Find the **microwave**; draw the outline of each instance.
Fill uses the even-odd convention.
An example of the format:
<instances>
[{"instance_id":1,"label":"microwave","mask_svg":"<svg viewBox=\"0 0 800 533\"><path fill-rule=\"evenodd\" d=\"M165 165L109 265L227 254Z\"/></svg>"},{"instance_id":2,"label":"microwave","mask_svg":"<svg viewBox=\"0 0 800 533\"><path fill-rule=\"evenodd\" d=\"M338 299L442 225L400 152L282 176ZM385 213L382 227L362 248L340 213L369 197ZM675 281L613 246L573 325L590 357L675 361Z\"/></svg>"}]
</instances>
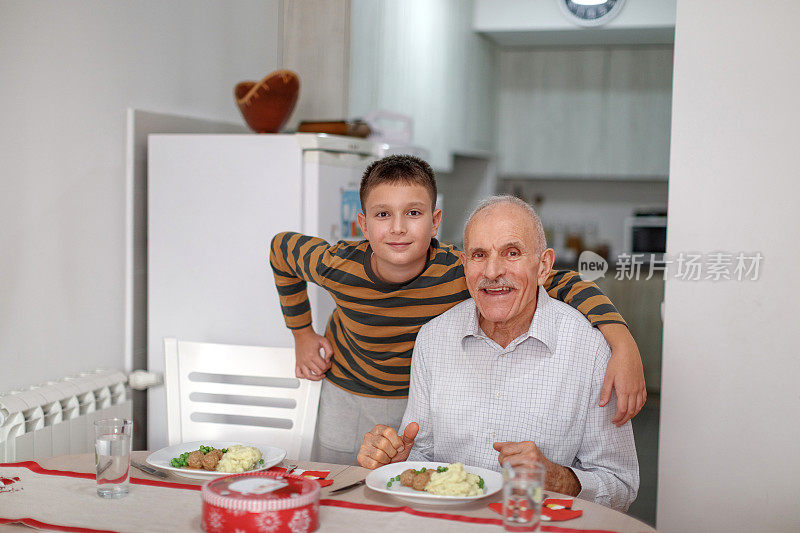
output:
<instances>
[{"instance_id":1,"label":"microwave","mask_svg":"<svg viewBox=\"0 0 800 533\"><path fill-rule=\"evenodd\" d=\"M651 253L655 255L654 260L662 260L666 251L666 236L667 218L665 213L650 214L646 213L627 217L625 221L624 238L624 251L629 254L643 254L648 261Z\"/></svg>"}]
</instances>

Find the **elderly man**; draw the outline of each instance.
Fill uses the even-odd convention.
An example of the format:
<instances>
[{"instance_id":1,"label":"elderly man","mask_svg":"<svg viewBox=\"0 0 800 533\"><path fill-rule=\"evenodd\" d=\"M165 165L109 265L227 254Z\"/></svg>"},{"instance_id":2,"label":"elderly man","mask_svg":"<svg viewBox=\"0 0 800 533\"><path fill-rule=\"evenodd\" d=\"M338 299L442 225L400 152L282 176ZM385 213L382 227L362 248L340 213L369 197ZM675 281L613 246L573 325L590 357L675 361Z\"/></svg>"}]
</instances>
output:
<instances>
[{"instance_id":1,"label":"elderly man","mask_svg":"<svg viewBox=\"0 0 800 533\"><path fill-rule=\"evenodd\" d=\"M402 424L404 432L401 436L392 428L380 424L365 435L357 461L367 469L407 460L454 462L497 470L505 463L541 462L546 467L545 488L586 499L624 511L636 497L639 481L637 458L630 421L619 428L612 423L614 402L598 407L607 362L611 352L602 335L576 310L550 297L541 287L553 265L555 252L547 247L540 219L529 205L508 195L486 199L471 215L465 227L463 260L468 287L471 297L420 328L412 359L410 396Z\"/></svg>"}]
</instances>

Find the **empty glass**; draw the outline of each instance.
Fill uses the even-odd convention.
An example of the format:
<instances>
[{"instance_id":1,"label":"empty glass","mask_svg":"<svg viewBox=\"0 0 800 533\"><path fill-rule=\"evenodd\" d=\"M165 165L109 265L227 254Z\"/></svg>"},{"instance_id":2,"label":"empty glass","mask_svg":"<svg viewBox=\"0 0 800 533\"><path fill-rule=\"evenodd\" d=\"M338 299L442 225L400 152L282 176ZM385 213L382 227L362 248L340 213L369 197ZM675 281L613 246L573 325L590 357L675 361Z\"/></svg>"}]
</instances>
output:
<instances>
[{"instance_id":1,"label":"empty glass","mask_svg":"<svg viewBox=\"0 0 800 533\"><path fill-rule=\"evenodd\" d=\"M131 452L133 423L129 420L117 418L98 420L94 422L97 490L99 496L105 498L120 498L126 496L129 491L129 473Z\"/></svg>"},{"instance_id":2,"label":"empty glass","mask_svg":"<svg viewBox=\"0 0 800 533\"><path fill-rule=\"evenodd\" d=\"M504 527L506 531L529 532L538 530L543 496L545 469L541 464L528 464L512 466L506 462L503 466L503 513Z\"/></svg>"}]
</instances>

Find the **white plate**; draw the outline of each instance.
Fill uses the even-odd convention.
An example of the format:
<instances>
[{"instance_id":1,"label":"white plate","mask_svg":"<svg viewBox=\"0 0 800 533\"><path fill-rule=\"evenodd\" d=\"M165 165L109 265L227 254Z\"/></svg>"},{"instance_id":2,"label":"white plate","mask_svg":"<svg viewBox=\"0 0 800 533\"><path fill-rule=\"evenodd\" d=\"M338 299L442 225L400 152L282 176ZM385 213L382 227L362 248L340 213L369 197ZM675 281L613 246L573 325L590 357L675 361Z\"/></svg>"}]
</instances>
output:
<instances>
[{"instance_id":1,"label":"white plate","mask_svg":"<svg viewBox=\"0 0 800 533\"><path fill-rule=\"evenodd\" d=\"M476 474L484 479L484 494L470 497L437 495L422 491L418 491L401 485L399 481L393 482L392 486L387 488L387 483L389 479L398 475L410 468L419 470L423 467L430 469L435 469L440 466L448 466L448 463L407 461L387 465L374 470L366 476L366 485L373 490L387 494L408 502L429 505L454 505L472 502L493 494L501 490L503 481L500 473L477 467L464 466L466 472Z\"/></svg>"},{"instance_id":2,"label":"white plate","mask_svg":"<svg viewBox=\"0 0 800 533\"><path fill-rule=\"evenodd\" d=\"M259 464L249 472L267 469L281 462L286 455L286 451L280 448L236 441L197 441L174 445L158 450L147 457L146 462L157 468L173 472L181 476L193 479L209 479L229 475L230 473L180 468L172 467L169 461L185 452L198 450L201 445L211 446L220 450L235 445L251 446L259 449L262 454L263 464Z\"/></svg>"}]
</instances>

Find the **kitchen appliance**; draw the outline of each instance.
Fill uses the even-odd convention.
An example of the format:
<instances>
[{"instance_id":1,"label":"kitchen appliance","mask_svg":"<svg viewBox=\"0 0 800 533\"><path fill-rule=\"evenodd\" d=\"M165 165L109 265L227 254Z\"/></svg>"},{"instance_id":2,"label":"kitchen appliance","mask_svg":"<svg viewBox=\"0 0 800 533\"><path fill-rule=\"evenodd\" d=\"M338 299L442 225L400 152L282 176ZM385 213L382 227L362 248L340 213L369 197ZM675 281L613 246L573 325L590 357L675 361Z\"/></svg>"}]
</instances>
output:
<instances>
[{"instance_id":1,"label":"kitchen appliance","mask_svg":"<svg viewBox=\"0 0 800 533\"><path fill-rule=\"evenodd\" d=\"M148 363L150 372L164 372L163 337L174 337L204 342L285 347L293 346L292 336L285 326L269 262L269 243L276 233L289 230L321 237L331 242L362 239L356 220L360 207L358 189L365 166L388 153L413 153L426 158L426 151L412 147L394 147L357 138L304 133L298 134L150 135L148 151L148 298L147 313ZM167 446L165 389L159 386L148 391L148 448L157 449ZM335 304L326 291L313 284L308 284L314 330L322 334Z\"/></svg>"},{"instance_id":2,"label":"kitchen appliance","mask_svg":"<svg viewBox=\"0 0 800 533\"><path fill-rule=\"evenodd\" d=\"M636 211L633 216L626 218L624 233L624 252L630 254L644 254L643 259L661 261L666 250L666 240L667 212L660 210Z\"/></svg>"}]
</instances>

